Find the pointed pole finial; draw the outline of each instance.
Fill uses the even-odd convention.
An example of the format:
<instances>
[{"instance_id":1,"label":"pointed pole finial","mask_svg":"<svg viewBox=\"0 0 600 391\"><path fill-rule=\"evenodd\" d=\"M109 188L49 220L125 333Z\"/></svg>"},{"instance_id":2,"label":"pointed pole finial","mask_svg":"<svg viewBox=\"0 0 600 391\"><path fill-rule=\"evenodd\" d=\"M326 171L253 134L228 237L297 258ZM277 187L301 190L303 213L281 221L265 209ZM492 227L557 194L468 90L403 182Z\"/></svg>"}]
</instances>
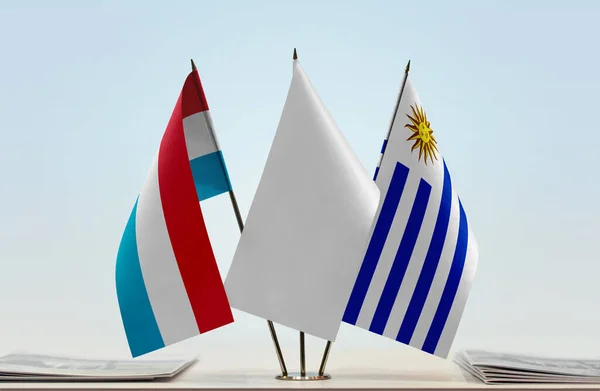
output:
<instances>
[{"instance_id":1,"label":"pointed pole finial","mask_svg":"<svg viewBox=\"0 0 600 391\"><path fill-rule=\"evenodd\" d=\"M193 59L191 59L191 63L192 69L194 71L198 70L197 69Z\"/></svg>"},{"instance_id":2,"label":"pointed pole finial","mask_svg":"<svg viewBox=\"0 0 600 391\"><path fill-rule=\"evenodd\" d=\"M296 48L294 48L293 56L293 60L297 60L298 58Z\"/></svg>"},{"instance_id":3,"label":"pointed pole finial","mask_svg":"<svg viewBox=\"0 0 600 391\"><path fill-rule=\"evenodd\" d=\"M409 60L407 64L405 69L405 73L408 73L410 69L410 65L411 61Z\"/></svg>"}]
</instances>

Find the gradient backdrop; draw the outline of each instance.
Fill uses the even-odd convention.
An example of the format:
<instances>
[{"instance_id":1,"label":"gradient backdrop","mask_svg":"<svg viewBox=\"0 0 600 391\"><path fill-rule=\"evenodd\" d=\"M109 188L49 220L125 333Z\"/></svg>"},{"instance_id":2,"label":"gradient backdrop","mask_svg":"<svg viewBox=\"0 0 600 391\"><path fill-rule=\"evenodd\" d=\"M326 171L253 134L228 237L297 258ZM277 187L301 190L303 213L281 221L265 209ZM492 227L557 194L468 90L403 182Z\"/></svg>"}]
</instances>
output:
<instances>
[{"instance_id":1,"label":"gradient backdrop","mask_svg":"<svg viewBox=\"0 0 600 391\"><path fill-rule=\"evenodd\" d=\"M412 59L411 74L478 239L480 252L478 272L453 349L475 347L584 356L600 356L600 257L598 123L600 4L593 1L531 1L297 1L122 1L51 1L0 0L0 351L25 350L129 356L114 287L115 256L127 218L157 150L159 142L193 58L199 70L242 212L246 216L263 168L291 80L293 47L297 47L300 61L343 132L370 173L375 169L407 60ZM240 345L272 348L264 320L235 311L235 324L173 347L169 352L194 352ZM205 202L204 211L223 276L227 272L239 235L227 195ZM377 348L410 349L344 324L334 347L372 346ZM297 358L297 332L278 327L284 348ZM308 344L321 349L323 343L309 339Z\"/></svg>"}]
</instances>

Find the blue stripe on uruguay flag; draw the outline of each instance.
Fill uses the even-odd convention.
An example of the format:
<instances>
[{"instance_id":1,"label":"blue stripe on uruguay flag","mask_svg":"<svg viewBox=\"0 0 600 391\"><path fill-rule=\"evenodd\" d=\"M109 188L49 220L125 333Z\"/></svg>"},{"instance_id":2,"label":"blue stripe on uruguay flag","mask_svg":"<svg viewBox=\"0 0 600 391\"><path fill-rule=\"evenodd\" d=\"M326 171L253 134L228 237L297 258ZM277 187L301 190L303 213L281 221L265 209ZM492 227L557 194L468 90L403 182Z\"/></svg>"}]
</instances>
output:
<instances>
[{"instance_id":1,"label":"blue stripe on uruguay flag","mask_svg":"<svg viewBox=\"0 0 600 391\"><path fill-rule=\"evenodd\" d=\"M387 143L388 140L386 139L385 138L382 145L381 152L379 153L383 154L385 151Z\"/></svg>"},{"instance_id":2,"label":"blue stripe on uruguay flag","mask_svg":"<svg viewBox=\"0 0 600 391\"><path fill-rule=\"evenodd\" d=\"M444 288L443 293L428 333L421 350L433 354L435 351L451 309L458 290L467 255L469 229L465 211L464 210L462 204L459 199L460 214L458 238L449 275Z\"/></svg>"},{"instance_id":3,"label":"blue stripe on uruguay flag","mask_svg":"<svg viewBox=\"0 0 600 391\"><path fill-rule=\"evenodd\" d=\"M395 168L390 186L383 203L379 217L377 221L356 281L343 317L344 322L352 324L356 324L360 311L383 249L385 242L389 232L409 174L409 169L402 164L398 163Z\"/></svg>"},{"instance_id":4,"label":"blue stripe on uruguay flag","mask_svg":"<svg viewBox=\"0 0 600 391\"><path fill-rule=\"evenodd\" d=\"M413 206L397 252L387 281L385 285L370 326L369 330L378 334L383 334L386 325L406 271L408 267L423 221L431 192L431 186L421 178Z\"/></svg>"},{"instance_id":5,"label":"blue stripe on uruguay flag","mask_svg":"<svg viewBox=\"0 0 600 391\"><path fill-rule=\"evenodd\" d=\"M384 139L381 149L380 155L380 159L377 167L376 167L373 179L375 181L377 178L382 160L384 152L385 152L388 140L386 139Z\"/></svg>"},{"instance_id":6,"label":"blue stripe on uruguay flag","mask_svg":"<svg viewBox=\"0 0 600 391\"><path fill-rule=\"evenodd\" d=\"M452 200L452 190L451 179L447 168L444 161L444 180L442 194L437 218L428 251L419 277L409 305L396 339L401 342L409 344L413 334L431 286L440 258L446 237L450 216Z\"/></svg>"},{"instance_id":7,"label":"blue stripe on uruguay flag","mask_svg":"<svg viewBox=\"0 0 600 391\"><path fill-rule=\"evenodd\" d=\"M371 283L405 189L410 168L397 162L386 194L359 272L344 314L343 321L350 324L356 325ZM380 335L384 333L413 254L429 202L432 186L420 177L418 188L389 273L370 323L369 330ZM435 224L422 267L397 334L396 340L409 345L417 325L433 282L447 237L453 199L453 193L450 175L444 160L444 176L440 202L438 208ZM466 215L458 199L460 211L459 229L449 274L421 350L434 354L448 318L458 290L466 260L468 240L468 228Z\"/></svg>"}]
</instances>

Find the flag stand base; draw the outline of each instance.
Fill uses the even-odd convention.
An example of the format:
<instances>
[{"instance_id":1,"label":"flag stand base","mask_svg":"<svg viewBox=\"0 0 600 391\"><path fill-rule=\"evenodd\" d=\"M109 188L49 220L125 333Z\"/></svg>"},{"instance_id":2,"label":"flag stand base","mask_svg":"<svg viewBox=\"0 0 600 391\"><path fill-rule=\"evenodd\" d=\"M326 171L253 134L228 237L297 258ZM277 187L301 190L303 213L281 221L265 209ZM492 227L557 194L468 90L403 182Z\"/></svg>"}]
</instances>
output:
<instances>
[{"instance_id":1,"label":"flag stand base","mask_svg":"<svg viewBox=\"0 0 600 391\"><path fill-rule=\"evenodd\" d=\"M290 373L286 375L277 375L276 378L277 380L300 381L325 380L331 379L330 375L325 373L321 375L317 373L307 373L304 375L298 372L293 372L295 373Z\"/></svg>"},{"instance_id":2,"label":"flag stand base","mask_svg":"<svg viewBox=\"0 0 600 391\"><path fill-rule=\"evenodd\" d=\"M328 358L331 345L331 341L328 341L322 359L318 372L306 372L305 353L305 337L304 332L300 331L300 372L296 372L288 373L285 365L282 359L280 361L282 372L281 374L276 376L275 379L279 380L294 381L306 381L325 380L332 379L330 375L325 373L325 368Z\"/></svg>"}]
</instances>

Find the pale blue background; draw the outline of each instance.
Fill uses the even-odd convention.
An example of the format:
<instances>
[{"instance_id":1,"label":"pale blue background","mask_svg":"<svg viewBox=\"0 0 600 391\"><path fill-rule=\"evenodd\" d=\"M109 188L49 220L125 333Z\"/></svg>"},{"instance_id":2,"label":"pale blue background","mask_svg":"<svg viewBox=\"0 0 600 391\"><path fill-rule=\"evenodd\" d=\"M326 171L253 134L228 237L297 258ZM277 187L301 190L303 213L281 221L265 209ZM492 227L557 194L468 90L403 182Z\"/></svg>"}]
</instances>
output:
<instances>
[{"instance_id":1,"label":"pale blue background","mask_svg":"<svg viewBox=\"0 0 600 391\"><path fill-rule=\"evenodd\" d=\"M600 357L599 210L598 120L600 4L589 1L507 1L447 2L337 1L284 2L268 1L75 1L14 1L0 1L0 351L22 348L41 351L128 356L128 351L115 296L114 265L120 238L189 68L189 59L194 57L204 84L212 114L243 214L247 213L279 119L291 77L293 47L297 47L301 63L354 149L370 172L374 171L407 60L412 59L411 73L480 244L480 259L476 279L453 349L477 347ZM235 311L237 323L173 347L173 351L193 351L238 345L271 347L265 321ZM204 209L223 276L228 268L239 236L227 195L208 201ZM343 324L336 347L368 346L408 350L391 341ZM285 348L296 351L297 334L279 327Z\"/></svg>"}]
</instances>

